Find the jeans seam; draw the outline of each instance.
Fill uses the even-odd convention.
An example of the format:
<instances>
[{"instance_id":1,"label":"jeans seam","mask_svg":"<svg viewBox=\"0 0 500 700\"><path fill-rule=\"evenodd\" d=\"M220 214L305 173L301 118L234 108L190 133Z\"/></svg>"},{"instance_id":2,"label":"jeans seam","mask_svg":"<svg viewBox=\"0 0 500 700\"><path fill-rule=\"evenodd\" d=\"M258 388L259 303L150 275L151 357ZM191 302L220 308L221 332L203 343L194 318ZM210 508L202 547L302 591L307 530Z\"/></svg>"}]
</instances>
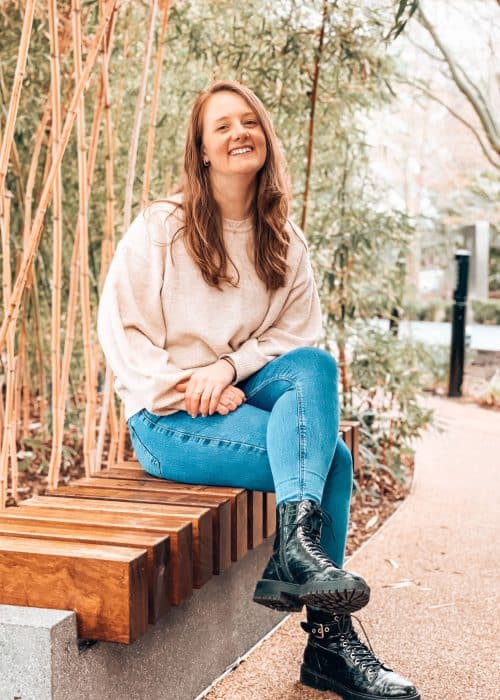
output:
<instances>
[{"instance_id":1,"label":"jeans seam","mask_svg":"<svg viewBox=\"0 0 500 700\"><path fill-rule=\"evenodd\" d=\"M238 441L212 437L201 434L197 434L173 429L162 426L149 420L147 416L143 415L142 420L148 421L150 429L157 432L168 433L173 435L186 436L190 438L196 438L206 440L213 443L221 444L221 443L229 445L237 445L245 447L249 447L263 452L267 452L266 448L248 443Z\"/></svg>"},{"instance_id":2,"label":"jeans seam","mask_svg":"<svg viewBox=\"0 0 500 700\"><path fill-rule=\"evenodd\" d=\"M286 381L290 382L295 387L295 381L288 376L284 376L278 375L279 376L274 376L267 379L263 380L263 382L253 389L251 393L246 394L247 399L253 396L268 385L275 381Z\"/></svg>"},{"instance_id":3,"label":"jeans seam","mask_svg":"<svg viewBox=\"0 0 500 700\"><path fill-rule=\"evenodd\" d=\"M297 393L297 418L299 438L299 478L298 476L300 500L303 498L304 490L305 465L306 447L306 432L304 416L304 405L302 391L300 385L294 379L287 376L278 375L269 378L265 380L249 394L247 394L247 399L253 396L269 384L275 381L286 381L292 384Z\"/></svg>"},{"instance_id":4,"label":"jeans seam","mask_svg":"<svg viewBox=\"0 0 500 700\"><path fill-rule=\"evenodd\" d=\"M301 389L300 384L295 384L295 388L297 392L298 420L299 430L299 488L300 500L303 500L304 488L305 465L306 449L306 431L304 417L304 411L302 390Z\"/></svg>"},{"instance_id":5,"label":"jeans seam","mask_svg":"<svg viewBox=\"0 0 500 700\"><path fill-rule=\"evenodd\" d=\"M139 444L143 449L148 456L149 454L150 461L155 470L157 474L161 474L161 467L160 462L156 456L153 453L147 446L141 438L133 426L134 425L129 425L129 429L130 433L134 435L137 440Z\"/></svg>"}]
</instances>

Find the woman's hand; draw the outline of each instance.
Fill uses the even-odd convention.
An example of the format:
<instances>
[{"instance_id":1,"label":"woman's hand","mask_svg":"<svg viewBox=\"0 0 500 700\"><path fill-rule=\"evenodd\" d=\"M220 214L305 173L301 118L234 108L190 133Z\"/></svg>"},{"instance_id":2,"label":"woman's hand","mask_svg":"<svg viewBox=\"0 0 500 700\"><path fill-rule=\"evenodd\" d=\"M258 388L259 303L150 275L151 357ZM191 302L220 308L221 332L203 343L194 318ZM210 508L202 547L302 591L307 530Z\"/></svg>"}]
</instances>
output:
<instances>
[{"instance_id":1,"label":"woman's hand","mask_svg":"<svg viewBox=\"0 0 500 700\"><path fill-rule=\"evenodd\" d=\"M177 384L176 388L180 391L185 390L185 401L186 411L194 418L200 413L205 417L217 411L223 415L225 409L234 410L242 401L241 394L244 398L243 392L230 384L233 379L234 372L229 362L221 359L212 364L195 370L188 381ZM221 405L222 411L218 409L224 391L224 401ZM237 404L232 408L232 400ZM225 392L227 388L230 392Z\"/></svg>"},{"instance_id":2,"label":"woman's hand","mask_svg":"<svg viewBox=\"0 0 500 700\"><path fill-rule=\"evenodd\" d=\"M222 392L220 399L215 411L221 415L226 415L237 408L247 400L245 394L240 388L233 386L227 386ZM184 391L187 386L187 382L181 382L174 387L179 391Z\"/></svg>"},{"instance_id":3,"label":"woman's hand","mask_svg":"<svg viewBox=\"0 0 500 700\"><path fill-rule=\"evenodd\" d=\"M228 386L223 391L218 405L216 409L216 412L222 415L226 415L237 408L247 400L245 394L240 388L232 386Z\"/></svg>"}]
</instances>

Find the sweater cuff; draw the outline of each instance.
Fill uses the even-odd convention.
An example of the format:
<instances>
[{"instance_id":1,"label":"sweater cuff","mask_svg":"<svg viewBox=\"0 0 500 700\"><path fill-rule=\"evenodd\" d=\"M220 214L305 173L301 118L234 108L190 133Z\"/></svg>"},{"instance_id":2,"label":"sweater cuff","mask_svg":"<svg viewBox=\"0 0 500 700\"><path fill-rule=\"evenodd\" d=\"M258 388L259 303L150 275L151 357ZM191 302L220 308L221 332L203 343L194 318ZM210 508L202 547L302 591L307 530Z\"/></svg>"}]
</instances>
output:
<instances>
[{"instance_id":1,"label":"sweater cuff","mask_svg":"<svg viewBox=\"0 0 500 700\"><path fill-rule=\"evenodd\" d=\"M225 353L218 358L226 358L231 359L236 369L236 375L235 380L231 383L234 385L239 382L244 380L267 364L270 359L257 352L253 346L257 343L257 339L251 339L237 350L230 353Z\"/></svg>"}]
</instances>

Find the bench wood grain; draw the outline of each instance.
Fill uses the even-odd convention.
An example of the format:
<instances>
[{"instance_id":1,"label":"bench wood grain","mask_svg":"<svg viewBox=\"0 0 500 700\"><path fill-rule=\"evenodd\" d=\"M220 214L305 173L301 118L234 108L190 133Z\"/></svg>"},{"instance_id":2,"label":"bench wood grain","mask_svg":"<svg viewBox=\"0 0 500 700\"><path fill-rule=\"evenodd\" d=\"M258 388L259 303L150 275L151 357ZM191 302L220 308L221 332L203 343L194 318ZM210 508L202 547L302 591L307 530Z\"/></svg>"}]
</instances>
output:
<instances>
[{"instance_id":1,"label":"bench wood grain","mask_svg":"<svg viewBox=\"0 0 500 700\"><path fill-rule=\"evenodd\" d=\"M0 603L10 605L29 606L76 611L78 637L130 644L146 632L148 623L147 582L147 554L145 549L141 549L81 543L76 544L54 540L46 540L0 535Z\"/></svg>"},{"instance_id":2,"label":"bench wood grain","mask_svg":"<svg viewBox=\"0 0 500 700\"><path fill-rule=\"evenodd\" d=\"M54 539L74 543L78 542L144 548L147 554L148 602L148 622L153 624L166 614L170 606L170 600L168 583L170 550L170 540L168 535L113 528L109 526L94 524L66 523L39 519L35 517L22 519L10 517L8 508L4 513L0 513L0 535L30 537L47 540Z\"/></svg>"},{"instance_id":3,"label":"bench wood grain","mask_svg":"<svg viewBox=\"0 0 500 700\"><path fill-rule=\"evenodd\" d=\"M175 505L186 505L210 508L212 519L214 573L220 573L228 568L231 562L231 505L228 498L211 495L193 493L165 492L148 488L119 488L115 486L110 490L98 485L80 485L79 481L73 485L61 486L56 489L48 489L48 494L55 497L65 497L82 499L87 498L140 503Z\"/></svg>"},{"instance_id":4,"label":"bench wood grain","mask_svg":"<svg viewBox=\"0 0 500 700\"><path fill-rule=\"evenodd\" d=\"M57 499L37 495L36 500L25 501L22 505L9 509L10 517L21 519L36 517L41 520L62 523L79 523L83 525L105 524L120 529L130 529L141 532L150 532L162 535L168 534L170 541L169 591L171 604L179 605L193 594L193 542L191 521L187 519L179 520L166 516L144 515L139 512L115 511L101 501L90 505L85 498L85 506L75 499L68 499L71 503L57 503ZM211 566L211 550L209 554Z\"/></svg>"}]
</instances>

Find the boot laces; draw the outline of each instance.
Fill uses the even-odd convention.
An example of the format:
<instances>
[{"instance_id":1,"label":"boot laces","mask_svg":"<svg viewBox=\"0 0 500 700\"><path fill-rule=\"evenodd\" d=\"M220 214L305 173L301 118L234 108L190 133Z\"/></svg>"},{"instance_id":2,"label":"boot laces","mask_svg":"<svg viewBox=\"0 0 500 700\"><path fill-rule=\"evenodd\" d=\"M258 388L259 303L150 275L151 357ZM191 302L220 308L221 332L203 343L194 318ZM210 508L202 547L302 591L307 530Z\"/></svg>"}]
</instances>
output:
<instances>
[{"instance_id":1,"label":"boot laces","mask_svg":"<svg viewBox=\"0 0 500 700\"><path fill-rule=\"evenodd\" d=\"M335 620L339 626L339 637L341 645L349 655L357 666L367 671L369 676L376 673L382 667L389 669L376 657L365 629L360 619L356 615L344 615L335 615ZM369 649L360 639L350 620L351 616L359 623L368 643Z\"/></svg>"},{"instance_id":2,"label":"boot laces","mask_svg":"<svg viewBox=\"0 0 500 700\"><path fill-rule=\"evenodd\" d=\"M341 567L329 557L324 552L320 545L320 536L317 535L322 531L313 525L313 517L319 518L320 524L329 527L333 537L332 519L330 514L318 507L303 514L297 521L291 529L288 538L290 538L296 530L300 527L311 536L311 540L307 542L307 550L325 564L330 565L333 563L335 567L340 569Z\"/></svg>"}]
</instances>

